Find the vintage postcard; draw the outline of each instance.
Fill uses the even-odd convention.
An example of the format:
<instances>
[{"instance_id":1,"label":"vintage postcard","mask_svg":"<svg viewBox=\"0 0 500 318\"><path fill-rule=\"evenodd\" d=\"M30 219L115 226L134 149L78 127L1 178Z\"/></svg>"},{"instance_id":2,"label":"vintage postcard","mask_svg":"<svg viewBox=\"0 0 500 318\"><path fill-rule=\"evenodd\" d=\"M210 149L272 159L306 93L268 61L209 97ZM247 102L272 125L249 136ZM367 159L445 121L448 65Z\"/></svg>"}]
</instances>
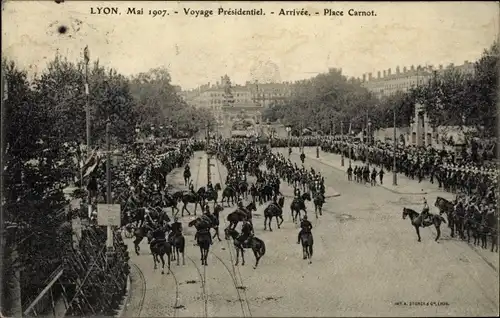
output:
<instances>
[{"instance_id":1,"label":"vintage postcard","mask_svg":"<svg viewBox=\"0 0 500 318\"><path fill-rule=\"evenodd\" d=\"M1 226L0 309L1 316L234 317L367 317L499 316L498 193L498 95L500 3L494 2L138 1L35 1L2 0Z\"/></svg>"}]
</instances>

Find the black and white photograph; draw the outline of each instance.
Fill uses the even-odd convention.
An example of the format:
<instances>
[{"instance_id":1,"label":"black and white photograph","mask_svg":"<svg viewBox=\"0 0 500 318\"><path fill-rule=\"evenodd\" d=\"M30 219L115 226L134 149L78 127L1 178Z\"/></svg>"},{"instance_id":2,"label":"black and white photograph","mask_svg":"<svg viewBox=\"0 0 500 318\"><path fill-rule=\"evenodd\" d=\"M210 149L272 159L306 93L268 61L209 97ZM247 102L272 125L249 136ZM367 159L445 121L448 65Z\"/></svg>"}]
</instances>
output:
<instances>
[{"instance_id":1,"label":"black and white photograph","mask_svg":"<svg viewBox=\"0 0 500 318\"><path fill-rule=\"evenodd\" d=\"M498 251L499 137L500 5L499 1L451 2L190 1L6 0L2 2L0 285L0 317L490 317L499 316L499 255Z\"/></svg>"}]
</instances>

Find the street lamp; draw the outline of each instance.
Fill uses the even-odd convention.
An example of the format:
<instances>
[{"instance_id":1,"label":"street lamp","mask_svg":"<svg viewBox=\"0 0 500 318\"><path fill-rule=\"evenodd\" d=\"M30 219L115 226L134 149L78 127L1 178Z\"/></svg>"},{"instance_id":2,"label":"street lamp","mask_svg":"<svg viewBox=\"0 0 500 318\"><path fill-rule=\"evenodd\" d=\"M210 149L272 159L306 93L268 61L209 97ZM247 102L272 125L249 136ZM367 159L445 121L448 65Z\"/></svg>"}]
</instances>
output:
<instances>
[{"instance_id":1,"label":"street lamp","mask_svg":"<svg viewBox=\"0 0 500 318\"><path fill-rule=\"evenodd\" d=\"M269 122L266 123L268 138L269 147L270 149L272 148L271 145L271 137L270 128L271 126Z\"/></svg>"},{"instance_id":2,"label":"street lamp","mask_svg":"<svg viewBox=\"0 0 500 318\"><path fill-rule=\"evenodd\" d=\"M367 138L368 144L371 144L371 128L372 124L370 120L368 123L368 127Z\"/></svg>"},{"instance_id":3,"label":"street lamp","mask_svg":"<svg viewBox=\"0 0 500 318\"><path fill-rule=\"evenodd\" d=\"M344 164L344 152L345 148L344 147L344 140L343 127L344 123L342 121L341 124L341 165L343 168Z\"/></svg>"},{"instance_id":4,"label":"street lamp","mask_svg":"<svg viewBox=\"0 0 500 318\"><path fill-rule=\"evenodd\" d=\"M396 161L396 145L397 147L396 140L396 108L394 108L393 111L393 185L396 186L397 184Z\"/></svg>"},{"instance_id":5,"label":"street lamp","mask_svg":"<svg viewBox=\"0 0 500 318\"><path fill-rule=\"evenodd\" d=\"M286 126L287 136L287 142L289 151L290 153L290 136L291 128L290 126Z\"/></svg>"}]
</instances>

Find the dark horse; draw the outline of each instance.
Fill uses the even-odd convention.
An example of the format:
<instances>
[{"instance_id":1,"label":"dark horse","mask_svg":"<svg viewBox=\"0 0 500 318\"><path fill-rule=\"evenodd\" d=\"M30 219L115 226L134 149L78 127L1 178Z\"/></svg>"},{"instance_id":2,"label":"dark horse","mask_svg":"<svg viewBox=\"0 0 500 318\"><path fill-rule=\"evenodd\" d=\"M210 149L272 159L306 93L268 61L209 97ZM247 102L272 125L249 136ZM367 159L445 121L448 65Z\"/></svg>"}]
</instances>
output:
<instances>
[{"instance_id":1,"label":"dark horse","mask_svg":"<svg viewBox=\"0 0 500 318\"><path fill-rule=\"evenodd\" d=\"M183 206L181 212L181 216L184 216L184 211L187 211L190 216L191 214L187 208L187 204L190 203L194 203L195 205L194 214L196 217L196 212L198 204L200 204L202 198L198 195L200 194L192 192L188 192L184 194L183 194L182 198Z\"/></svg>"},{"instance_id":2,"label":"dark horse","mask_svg":"<svg viewBox=\"0 0 500 318\"><path fill-rule=\"evenodd\" d=\"M242 262L242 266L246 265L245 264L244 253L244 248L251 248L254 254L256 261L254 267L256 269L261 258L261 257L265 255L266 250L265 243L260 239L256 237L251 237L248 245L244 245L238 240L239 234L235 229L227 228L226 227L225 232L226 241L229 237L233 239L233 243L237 253L235 266L237 266L239 262L239 255L241 252Z\"/></svg>"},{"instance_id":3,"label":"dark horse","mask_svg":"<svg viewBox=\"0 0 500 318\"><path fill-rule=\"evenodd\" d=\"M424 228L433 224L436 227L437 235L435 239L436 243L439 238L441 233L440 228L441 222L446 223L445 219L439 215L429 213L429 217L432 221L423 221L422 215L411 209L403 208L402 218L404 219L408 216L410 219L412 224L415 228L418 238L418 242L421 242L420 232L419 231L419 227Z\"/></svg>"},{"instance_id":4,"label":"dark horse","mask_svg":"<svg viewBox=\"0 0 500 318\"><path fill-rule=\"evenodd\" d=\"M279 229L284 220L282 216L283 214L284 201L284 197L280 196L277 203L273 202L269 204L269 206L265 208L264 213L265 218L264 223L264 230L268 229L267 228L267 224L269 224L269 230L272 231L271 224L272 218L275 216L278 229ZM278 221L278 217L280 220L282 221Z\"/></svg>"},{"instance_id":5,"label":"dark horse","mask_svg":"<svg viewBox=\"0 0 500 318\"><path fill-rule=\"evenodd\" d=\"M451 231L451 237L454 237L455 231L459 232L459 234L463 235L462 231L463 227L461 226L463 223L463 219L456 220L455 209L453 203L443 198L438 196L436 199L434 206L438 208L440 215L444 213L446 214L448 221L448 226Z\"/></svg>"},{"instance_id":6,"label":"dark horse","mask_svg":"<svg viewBox=\"0 0 500 318\"><path fill-rule=\"evenodd\" d=\"M198 218L188 223L189 227L195 226L197 231L196 236L197 244L200 249L201 259L202 265L208 265L207 262L208 255L210 248L212 242L209 229L213 226L210 222L206 222L200 218Z\"/></svg>"},{"instance_id":7,"label":"dark horse","mask_svg":"<svg viewBox=\"0 0 500 318\"><path fill-rule=\"evenodd\" d=\"M147 234L153 229L148 225L144 224L144 225L135 229L133 234L135 238L133 242L136 254L139 255L140 247L139 243L140 244L144 238L145 237L148 237L148 241L149 243L150 239Z\"/></svg>"},{"instance_id":8,"label":"dark horse","mask_svg":"<svg viewBox=\"0 0 500 318\"><path fill-rule=\"evenodd\" d=\"M237 210L227 215L227 221L230 222L229 227L233 229L237 226L238 223L244 221L242 220L247 220L251 222L252 222L252 211L256 211L256 206L254 202L250 202L245 208L246 211L242 211L241 209L237 209Z\"/></svg>"},{"instance_id":9,"label":"dark horse","mask_svg":"<svg viewBox=\"0 0 500 318\"><path fill-rule=\"evenodd\" d=\"M162 267L161 274L164 274L165 260L165 253L167 256L168 268L168 272L170 272L171 261L172 247L169 241L167 240L162 241L150 242L150 247L154 262L154 269L157 269L157 263L159 262L158 257L161 259ZM158 229L166 232L168 228L168 226ZM148 233L148 239L150 236Z\"/></svg>"},{"instance_id":10,"label":"dark horse","mask_svg":"<svg viewBox=\"0 0 500 318\"><path fill-rule=\"evenodd\" d=\"M247 181L242 180L242 181L239 182L238 187L238 192L246 199L248 196L248 186L249 188Z\"/></svg>"},{"instance_id":11,"label":"dark horse","mask_svg":"<svg viewBox=\"0 0 500 318\"><path fill-rule=\"evenodd\" d=\"M303 259L309 259L309 264L313 263L311 259L313 255L313 237L312 233L304 231L300 236L300 240L302 244L303 254Z\"/></svg>"},{"instance_id":12,"label":"dark horse","mask_svg":"<svg viewBox=\"0 0 500 318\"><path fill-rule=\"evenodd\" d=\"M172 260L177 260L177 265L179 265L179 254L182 254L182 264L185 265L184 253L185 251L185 239L182 233L175 233L170 237L169 241L173 249L172 256Z\"/></svg>"},{"instance_id":13,"label":"dark horse","mask_svg":"<svg viewBox=\"0 0 500 318\"><path fill-rule=\"evenodd\" d=\"M222 194L221 205L224 206L224 202L226 198L227 200L228 205L229 207L229 202L231 199L231 204L234 205L235 200L237 193L236 189L233 186L229 185L223 190Z\"/></svg>"},{"instance_id":14,"label":"dark horse","mask_svg":"<svg viewBox=\"0 0 500 318\"><path fill-rule=\"evenodd\" d=\"M316 218L318 218L318 211L320 216L321 214L322 216L322 209L323 205L325 202L325 198L323 194L320 192L318 191L314 194L313 203L314 201L315 211Z\"/></svg>"},{"instance_id":15,"label":"dark horse","mask_svg":"<svg viewBox=\"0 0 500 318\"><path fill-rule=\"evenodd\" d=\"M191 173L189 169L185 169L183 175L185 183L185 185L186 187L189 183L191 175Z\"/></svg>"},{"instance_id":16,"label":"dark horse","mask_svg":"<svg viewBox=\"0 0 500 318\"><path fill-rule=\"evenodd\" d=\"M305 194L304 192L300 198L294 198L290 206L292 217L293 222L296 223L298 218L299 220L300 218L300 211L304 211L306 215L307 213L305 203L306 200L311 202L311 199L310 194L306 192Z\"/></svg>"},{"instance_id":17,"label":"dark horse","mask_svg":"<svg viewBox=\"0 0 500 318\"><path fill-rule=\"evenodd\" d=\"M220 183L216 183L213 189L214 190L209 190L204 187L202 187L198 190L198 194L202 199L204 201L207 203L213 200L213 204L214 208L215 206L218 202L218 193L221 189Z\"/></svg>"}]
</instances>

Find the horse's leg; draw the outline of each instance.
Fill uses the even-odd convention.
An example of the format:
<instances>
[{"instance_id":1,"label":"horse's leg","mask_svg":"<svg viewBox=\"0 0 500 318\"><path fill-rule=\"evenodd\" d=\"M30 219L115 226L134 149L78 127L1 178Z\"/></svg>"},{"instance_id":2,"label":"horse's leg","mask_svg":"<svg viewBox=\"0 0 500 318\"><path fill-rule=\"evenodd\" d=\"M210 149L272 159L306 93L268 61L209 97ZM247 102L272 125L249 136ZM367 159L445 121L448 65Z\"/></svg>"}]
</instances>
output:
<instances>
[{"instance_id":1,"label":"horse's leg","mask_svg":"<svg viewBox=\"0 0 500 318\"><path fill-rule=\"evenodd\" d=\"M210 245L208 245L208 246L205 250L204 261L204 265L207 266L208 266L208 265L207 261L210 247Z\"/></svg>"},{"instance_id":2,"label":"horse's leg","mask_svg":"<svg viewBox=\"0 0 500 318\"><path fill-rule=\"evenodd\" d=\"M321 217L322 215L322 203L319 207L319 213Z\"/></svg>"},{"instance_id":3,"label":"horse's leg","mask_svg":"<svg viewBox=\"0 0 500 318\"><path fill-rule=\"evenodd\" d=\"M172 249L172 247L168 253L167 251L168 263L167 261L168 271L167 273L168 275L171 270L171 263L170 254L173 253Z\"/></svg>"},{"instance_id":4,"label":"horse's leg","mask_svg":"<svg viewBox=\"0 0 500 318\"><path fill-rule=\"evenodd\" d=\"M440 237L441 233L440 229L440 225L439 223L435 223L435 226L437 234L435 239L436 243Z\"/></svg>"},{"instance_id":5,"label":"horse's leg","mask_svg":"<svg viewBox=\"0 0 500 318\"><path fill-rule=\"evenodd\" d=\"M307 259L307 248L305 244L304 243L303 241L302 243L303 253L303 258L304 260ZM301 240L302 241L302 237Z\"/></svg>"},{"instance_id":6,"label":"horse's leg","mask_svg":"<svg viewBox=\"0 0 500 318\"><path fill-rule=\"evenodd\" d=\"M177 266L181 265L179 264L180 260L179 252L180 248L176 246L175 249L175 253L177 256L176 255L177 261ZM173 252L172 254L174 254Z\"/></svg>"},{"instance_id":7,"label":"horse's leg","mask_svg":"<svg viewBox=\"0 0 500 318\"><path fill-rule=\"evenodd\" d=\"M198 244L200 249L200 259L202 263L203 266L204 263L204 250L202 246L204 244Z\"/></svg>"},{"instance_id":8,"label":"horse's leg","mask_svg":"<svg viewBox=\"0 0 500 318\"><path fill-rule=\"evenodd\" d=\"M259 261L261 257L261 256L258 252L258 250L256 246L252 247L252 248L254 255L256 261L255 262L254 269L256 269L258 265Z\"/></svg>"},{"instance_id":9,"label":"horse's leg","mask_svg":"<svg viewBox=\"0 0 500 318\"><path fill-rule=\"evenodd\" d=\"M244 253L244 249L245 248L241 247L241 252L242 262L242 266L246 265L245 264Z\"/></svg>"},{"instance_id":10,"label":"horse's leg","mask_svg":"<svg viewBox=\"0 0 500 318\"><path fill-rule=\"evenodd\" d=\"M156 271L157 267L157 261L156 254L154 253L152 253L153 258L154 262L154 268Z\"/></svg>"},{"instance_id":11,"label":"horse's leg","mask_svg":"<svg viewBox=\"0 0 500 318\"><path fill-rule=\"evenodd\" d=\"M283 217L281 216L283 215L278 215L277 217L277 221L279 216L280 220L282 221L278 223L278 227L279 229L281 225L284 221Z\"/></svg>"},{"instance_id":12,"label":"horse's leg","mask_svg":"<svg viewBox=\"0 0 500 318\"><path fill-rule=\"evenodd\" d=\"M161 272L162 276L164 274L165 260L164 254L160 254L159 256L162 264L162 268ZM168 258L170 258L170 255L168 255ZM170 259L169 260L170 262Z\"/></svg>"},{"instance_id":13,"label":"horse's leg","mask_svg":"<svg viewBox=\"0 0 500 318\"><path fill-rule=\"evenodd\" d=\"M418 242L421 242L421 239L419 231L419 227L417 226L413 226L415 227L418 238Z\"/></svg>"},{"instance_id":14,"label":"horse's leg","mask_svg":"<svg viewBox=\"0 0 500 318\"><path fill-rule=\"evenodd\" d=\"M235 247L236 251L236 261L235 266L238 266L239 262L239 248L237 247Z\"/></svg>"}]
</instances>

